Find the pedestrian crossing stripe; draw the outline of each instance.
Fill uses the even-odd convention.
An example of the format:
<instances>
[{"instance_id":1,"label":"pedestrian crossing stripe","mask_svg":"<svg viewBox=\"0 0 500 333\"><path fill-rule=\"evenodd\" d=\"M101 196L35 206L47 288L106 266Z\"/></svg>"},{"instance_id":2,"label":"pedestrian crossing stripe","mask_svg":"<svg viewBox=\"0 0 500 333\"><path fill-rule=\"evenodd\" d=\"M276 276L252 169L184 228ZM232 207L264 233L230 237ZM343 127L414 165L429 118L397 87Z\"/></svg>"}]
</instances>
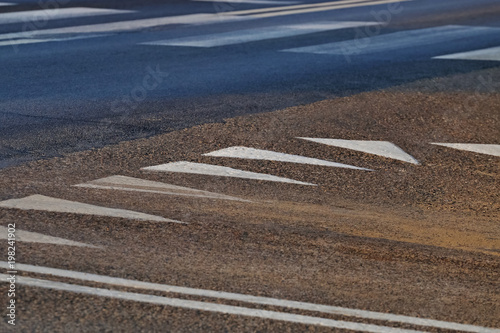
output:
<instances>
[{"instance_id":1,"label":"pedestrian crossing stripe","mask_svg":"<svg viewBox=\"0 0 500 333\"><path fill-rule=\"evenodd\" d=\"M15 236L16 242L35 243L39 243L57 245L68 246L83 247L96 248L100 248L100 247L92 245L61 238L57 237L54 237L38 233L21 230L16 229ZM0 239L7 239L8 232L7 234L8 229L6 227L0 226Z\"/></svg>"},{"instance_id":2,"label":"pedestrian crossing stripe","mask_svg":"<svg viewBox=\"0 0 500 333\"><path fill-rule=\"evenodd\" d=\"M496 156L500 157L500 144L481 144L461 143L430 143L432 144L455 149L489 155Z\"/></svg>"},{"instance_id":3,"label":"pedestrian crossing stripe","mask_svg":"<svg viewBox=\"0 0 500 333\"><path fill-rule=\"evenodd\" d=\"M434 59L447 59L470 60L494 61L500 61L500 46L495 47L470 51L466 52L456 53L434 57Z\"/></svg>"}]
</instances>

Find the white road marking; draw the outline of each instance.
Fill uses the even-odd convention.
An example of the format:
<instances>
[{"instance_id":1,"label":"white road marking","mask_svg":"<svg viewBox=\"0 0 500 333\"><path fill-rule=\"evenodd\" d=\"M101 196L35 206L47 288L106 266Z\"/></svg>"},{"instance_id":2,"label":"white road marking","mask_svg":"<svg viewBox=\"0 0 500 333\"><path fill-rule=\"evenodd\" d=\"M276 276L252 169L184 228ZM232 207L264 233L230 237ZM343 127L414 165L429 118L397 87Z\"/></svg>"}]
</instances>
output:
<instances>
[{"instance_id":1,"label":"white road marking","mask_svg":"<svg viewBox=\"0 0 500 333\"><path fill-rule=\"evenodd\" d=\"M392 143L387 141L378 141L356 140L327 139L321 138L314 138L300 137L300 139L311 141L327 145L350 149L367 153L381 156L406 162L418 165L420 163L412 156L408 154L399 147Z\"/></svg>"},{"instance_id":2,"label":"white road marking","mask_svg":"<svg viewBox=\"0 0 500 333\"><path fill-rule=\"evenodd\" d=\"M246 159L264 160L304 164L352 169L368 171L374 171L372 170L353 166L345 164L301 156L282 153L245 147L231 147L208 153L203 156L222 157L226 157Z\"/></svg>"},{"instance_id":3,"label":"white road marking","mask_svg":"<svg viewBox=\"0 0 500 333\"><path fill-rule=\"evenodd\" d=\"M15 233L15 238L16 242L40 243L47 244L51 244L67 246L85 247L96 248L100 248L100 247L88 244L78 242L56 237L54 237L38 233L21 230L17 229ZM0 239L8 239L8 230L6 227L0 226Z\"/></svg>"},{"instance_id":4,"label":"white road marking","mask_svg":"<svg viewBox=\"0 0 500 333\"><path fill-rule=\"evenodd\" d=\"M318 317L307 316L273 311L264 310L219 304L158 296L90 287L85 286L32 278L20 276L16 276L16 283L32 287L43 288L110 298L161 305L183 308L187 309L205 311L273 320L312 325L375 333L415 333L420 331L402 329L376 325L335 320ZM0 278L5 284L10 275L0 274Z\"/></svg>"},{"instance_id":5,"label":"white road marking","mask_svg":"<svg viewBox=\"0 0 500 333\"><path fill-rule=\"evenodd\" d=\"M15 5L17 4L13 3L0 2L0 6L10 6Z\"/></svg>"},{"instance_id":6,"label":"white road marking","mask_svg":"<svg viewBox=\"0 0 500 333\"><path fill-rule=\"evenodd\" d=\"M183 196L217 199L230 200L248 202L250 201L231 196L185 187L177 186L160 182L146 180L137 178L116 175L73 186L79 187L99 189L104 189L128 191L133 191L149 193Z\"/></svg>"},{"instance_id":7,"label":"white road marking","mask_svg":"<svg viewBox=\"0 0 500 333\"><path fill-rule=\"evenodd\" d=\"M489 34L500 34L500 28L449 25L445 26L404 31L380 35L374 37L357 40L350 40L289 49L283 50L285 52L310 53L316 54L339 55L349 55L364 54L380 52L387 52L391 50L406 49L412 50L421 45L438 45L446 42L447 43L464 38L472 38Z\"/></svg>"},{"instance_id":8,"label":"white road marking","mask_svg":"<svg viewBox=\"0 0 500 333\"><path fill-rule=\"evenodd\" d=\"M374 0L342 0L340 1L335 1L315 3L303 4L290 6L286 6L272 7L242 10L223 13L219 13L222 15L226 14L227 15L247 15L252 14L273 12L282 11L288 11L296 9L302 9L318 7L325 7L357 3L366 3Z\"/></svg>"},{"instance_id":9,"label":"white road marking","mask_svg":"<svg viewBox=\"0 0 500 333\"><path fill-rule=\"evenodd\" d=\"M266 297L192 288L152 283L93 274L72 271L53 268L16 263L16 270L49 275L66 278L76 279L89 282L94 282L124 287L182 294L195 296L215 298L257 304L275 306L324 313L369 319L402 323L423 326L471 332L493 332L500 333L500 330L478 326L421 318L362 310L325 305L303 302L285 300ZM0 261L0 268L9 269L9 266L7 262Z\"/></svg>"},{"instance_id":10,"label":"white road marking","mask_svg":"<svg viewBox=\"0 0 500 333\"><path fill-rule=\"evenodd\" d=\"M43 10L23 11L7 13L0 13L0 24L4 24L32 22L44 22L50 20L74 18L92 16L116 14L134 13L135 11L111 9L77 7L72 7L70 8L62 8L47 10Z\"/></svg>"},{"instance_id":11,"label":"white road marking","mask_svg":"<svg viewBox=\"0 0 500 333\"><path fill-rule=\"evenodd\" d=\"M452 148L454 149L467 151L496 156L500 157L500 144L481 144L459 143L432 143L430 144L437 145Z\"/></svg>"},{"instance_id":12,"label":"white road marking","mask_svg":"<svg viewBox=\"0 0 500 333\"><path fill-rule=\"evenodd\" d=\"M47 29L12 33L0 34L0 40L10 40L22 38L30 38L41 37L46 38L50 36L54 36L68 34L86 34L109 33L114 33L132 31L136 31L160 26L178 24L186 24L199 25L223 22L246 20L252 19L238 16L223 16L215 14L187 14L189 15L171 16L156 18L123 21L89 25L79 26L73 26L61 28Z\"/></svg>"},{"instance_id":13,"label":"white road marking","mask_svg":"<svg viewBox=\"0 0 500 333\"><path fill-rule=\"evenodd\" d=\"M362 2L343 5L339 5L325 6L313 8L309 8L294 10L276 12L266 13L251 15L252 17L257 18L277 17L278 16L292 15L309 13L334 10L349 8L368 6L372 6L391 3L397 3L404 2L412 0L380 0L378 1Z\"/></svg>"},{"instance_id":14,"label":"white road marking","mask_svg":"<svg viewBox=\"0 0 500 333\"><path fill-rule=\"evenodd\" d=\"M473 60L496 61L500 61L500 47L494 47L466 52L457 53L445 55L434 57L434 59L450 59Z\"/></svg>"},{"instance_id":15,"label":"white road marking","mask_svg":"<svg viewBox=\"0 0 500 333\"><path fill-rule=\"evenodd\" d=\"M294 1L290 1L270 0L195 0L193 1L200 2L218 2L225 3L238 4L242 3L253 4L271 5L280 4L295 4L299 2Z\"/></svg>"},{"instance_id":16,"label":"white road marking","mask_svg":"<svg viewBox=\"0 0 500 333\"><path fill-rule=\"evenodd\" d=\"M104 34L106 35L88 35L71 37L63 38L39 39L32 39L28 38L28 39L5 40L0 40L0 46L9 46L27 44L41 43L50 42L60 42L76 40L82 39L95 38L109 36L109 34Z\"/></svg>"},{"instance_id":17,"label":"white road marking","mask_svg":"<svg viewBox=\"0 0 500 333\"><path fill-rule=\"evenodd\" d=\"M143 168L142 170L150 171L171 172L185 173L218 176L239 178L257 180L270 181L295 184L302 185L317 186L317 185L286 178L265 174L240 170L222 166L199 163L187 162L182 161L180 162L175 162L154 166Z\"/></svg>"},{"instance_id":18,"label":"white road marking","mask_svg":"<svg viewBox=\"0 0 500 333\"><path fill-rule=\"evenodd\" d=\"M208 35L195 36L165 40L142 43L142 45L177 46L202 47L212 47L230 45L279 38L295 36L318 32L334 30L355 27L373 25L379 25L375 22L318 22L316 23L278 26L241 30L227 32Z\"/></svg>"},{"instance_id":19,"label":"white road marking","mask_svg":"<svg viewBox=\"0 0 500 333\"><path fill-rule=\"evenodd\" d=\"M89 215L94 215L114 217L130 219L148 221L163 222L184 223L182 222L168 219L158 216L127 210L110 208L98 206L77 202L71 201L39 195L32 195L27 197L19 199L13 199L0 202L0 207L13 209L45 211Z\"/></svg>"}]
</instances>

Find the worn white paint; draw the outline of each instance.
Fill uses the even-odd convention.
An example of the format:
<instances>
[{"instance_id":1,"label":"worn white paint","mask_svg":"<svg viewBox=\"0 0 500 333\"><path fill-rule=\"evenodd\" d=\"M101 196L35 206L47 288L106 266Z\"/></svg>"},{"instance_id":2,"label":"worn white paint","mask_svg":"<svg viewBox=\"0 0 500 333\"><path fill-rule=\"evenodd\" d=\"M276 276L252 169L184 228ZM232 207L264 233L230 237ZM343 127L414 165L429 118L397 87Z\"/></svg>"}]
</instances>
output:
<instances>
[{"instance_id":1,"label":"worn white paint","mask_svg":"<svg viewBox=\"0 0 500 333\"><path fill-rule=\"evenodd\" d=\"M184 223L182 222L168 219L158 216L127 210L110 208L98 206L77 202L71 201L39 195L33 195L19 199L13 199L0 202L0 207L13 209L45 211L78 214L114 217L137 220L161 222L165 222Z\"/></svg>"},{"instance_id":2,"label":"worn white paint","mask_svg":"<svg viewBox=\"0 0 500 333\"><path fill-rule=\"evenodd\" d=\"M95 248L99 248L99 247L92 245L78 242L56 237L54 237L38 233L32 232L16 229L15 234L15 241L17 242L38 243L60 245L67 246L86 247ZM8 239L8 230L5 226L0 226L0 239Z\"/></svg>"},{"instance_id":3,"label":"worn white paint","mask_svg":"<svg viewBox=\"0 0 500 333\"><path fill-rule=\"evenodd\" d=\"M79 26L72 26L60 28L37 30L29 30L24 32L20 32L0 34L0 40L9 40L27 38L40 38L45 39L58 37L58 35L73 34L97 34L114 33L130 31L136 31L144 29L148 29L160 26L179 24L186 24L199 25L223 22L228 22L246 20L252 19L249 17L244 17L227 15L207 14L187 14L189 15L171 16L145 19L131 20Z\"/></svg>"},{"instance_id":4,"label":"worn white paint","mask_svg":"<svg viewBox=\"0 0 500 333\"><path fill-rule=\"evenodd\" d=\"M168 184L160 182L146 180L137 178L116 175L73 186L87 188L131 191L171 195L205 198L229 200L248 202L248 200L244 200L239 198L216 193Z\"/></svg>"},{"instance_id":5,"label":"worn white paint","mask_svg":"<svg viewBox=\"0 0 500 333\"><path fill-rule=\"evenodd\" d=\"M20 276L16 276L16 283L32 287L49 289L109 298L167 306L177 307L187 309L220 313L265 319L320 326L357 331L376 333L415 333L419 331L375 325L328 319L317 317L301 315L236 306L196 301L158 296L147 294L143 294L98 288L39 279ZM6 283L10 275L0 274L0 280Z\"/></svg>"},{"instance_id":6,"label":"worn white paint","mask_svg":"<svg viewBox=\"0 0 500 333\"><path fill-rule=\"evenodd\" d=\"M295 1L290 1L270 0L195 0L193 1L202 2L209 2L214 3L212 2L226 3L235 5L240 4L248 4L265 5L290 4L294 4L298 3Z\"/></svg>"},{"instance_id":7,"label":"worn white paint","mask_svg":"<svg viewBox=\"0 0 500 333\"><path fill-rule=\"evenodd\" d=\"M235 169L228 167L206 164L180 161L182 162L175 162L154 166L143 168L142 170L150 171L171 172L196 174L216 176L230 177L246 179L270 181L303 185L317 186L314 184L308 183L286 178L265 174L246 171Z\"/></svg>"},{"instance_id":8,"label":"worn white paint","mask_svg":"<svg viewBox=\"0 0 500 333\"><path fill-rule=\"evenodd\" d=\"M76 279L84 281L108 284L123 287L175 293L195 296L215 298L248 303L275 306L317 312L367 319L402 323L415 325L470 332L493 332L500 333L498 330L478 326L421 318L362 310L310 303L285 300L266 297L201 289L160 284L106 276L72 271L46 267L16 263L16 270L49 275L66 278ZM0 261L0 268L8 269L9 267L7 262Z\"/></svg>"},{"instance_id":9,"label":"worn white paint","mask_svg":"<svg viewBox=\"0 0 500 333\"><path fill-rule=\"evenodd\" d=\"M436 145L447 147L459 150L474 152L484 154L496 156L500 157L500 144L480 144L460 143L430 143Z\"/></svg>"},{"instance_id":10,"label":"worn white paint","mask_svg":"<svg viewBox=\"0 0 500 333\"><path fill-rule=\"evenodd\" d=\"M253 17L256 18L265 18L281 16L302 14L318 12L335 10L342 9L359 7L380 5L384 4L405 2L410 0L380 0L378 1L363 1L356 3L346 4L342 5L340 4L329 6L324 6L312 8L308 8L293 10L266 13L250 15Z\"/></svg>"},{"instance_id":11,"label":"worn white paint","mask_svg":"<svg viewBox=\"0 0 500 333\"><path fill-rule=\"evenodd\" d=\"M278 38L289 37L318 32L370 25L379 24L372 22L319 22L315 23L288 25L240 30L226 32L207 35L195 36L141 43L147 45L170 46L213 47L237 44Z\"/></svg>"},{"instance_id":12,"label":"worn white paint","mask_svg":"<svg viewBox=\"0 0 500 333\"><path fill-rule=\"evenodd\" d=\"M439 45L443 43L450 43L465 38L473 38L482 36L487 34L492 35L500 34L500 28L495 27L467 26L448 25L444 26L403 31L385 34L359 40L349 40L288 49L282 51L290 52L348 56L352 55L388 52L395 50L405 49L412 50L417 47L431 45Z\"/></svg>"},{"instance_id":13,"label":"worn white paint","mask_svg":"<svg viewBox=\"0 0 500 333\"><path fill-rule=\"evenodd\" d=\"M467 52L463 52L445 55L434 57L434 59L448 59L471 60L495 61L500 61L500 47L494 47L490 48L482 49Z\"/></svg>"},{"instance_id":14,"label":"worn white paint","mask_svg":"<svg viewBox=\"0 0 500 333\"><path fill-rule=\"evenodd\" d=\"M398 160L418 165L419 163L414 157L408 154L399 147L391 142L385 141L354 140L331 139L327 138L315 138L301 137L298 139L301 139L323 144L333 146L354 150Z\"/></svg>"},{"instance_id":15,"label":"worn white paint","mask_svg":"<svg viewBox=\"0 0 500 333\"><path fill-rule=\"evenodd\" d=\"M285 11L289 11L299 9L304 9L318 7L325 7L343 5L347 4L360 3L365 3L374 0L342 0L336 1L313 3L303 4L298 5L286 6L271 7L251 9L227 12L228 13L222 13L220 14L241 15L245 15L263 13Z\"/></svg>"},{"instance_id":16,"label":"worn white paint","mask_svg":"<svg viewBox=\"0 0 500 333\"><path fill-rule=\"evenodd\" d=\"M35 38L31 39L31 38L22 39L4 40L0 40L0 46L10 46L27 44L31 44L51 42L62 42L76 40L92 38L104 37L110 35L85 35L81 36L78 36L62 38L39 39Z\"/></svg>"},{"instance_id":17,"label":"worn white paint","mask_svg":"<svg viewBox=\"0 0 500 333\"><path fill-rule=\"evenodd\" d=\"M83 17L104 15L119 14L132 13L136 11L96 8L74 7L68 7L70 8L44 9L40 10L22 11L6 13L0 13L0 24L22 23L29 24L29 22L33 22L33 24L40 22L44 22L57 19L66 19Z\"/></svg>"},{"instance_id":18,"label":"worn white paint","mask_svg":"<svg viewBox=\"0 0 500 333\"><path fill-rule=\"evenodd\" d=\"M250 159L274 161L313 165L333 167L353 169L359 170L372 171L372 170L339 163L296 155L282 153L245 147L235 146L237 147L231 147L205 154L203 156L222 157L228 157L246 159Z\"/></svg>"}]
</instances>

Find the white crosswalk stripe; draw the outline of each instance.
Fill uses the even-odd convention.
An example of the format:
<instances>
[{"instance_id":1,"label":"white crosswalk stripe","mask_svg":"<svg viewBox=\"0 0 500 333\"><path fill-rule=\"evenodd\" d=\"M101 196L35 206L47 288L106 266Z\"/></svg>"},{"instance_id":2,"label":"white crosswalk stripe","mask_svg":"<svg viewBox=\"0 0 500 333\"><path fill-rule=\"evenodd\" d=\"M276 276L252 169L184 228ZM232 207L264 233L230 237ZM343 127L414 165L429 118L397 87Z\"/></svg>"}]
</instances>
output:
<instances>
[{"instance_id":1,"label":"white crosswalk stripe","mask_svg":"<svg viewBox=\"0 0 500 333\"><path fill-rule=\"evenodd\" d=\"M328 145L333 146L350 149L381 156L406 162L418 165L419 163L416 159L391 142L385 141L352 140L331 139L317 138L299 138L306 140Z\"/></svg>"},{"instance_id":2,"label":"white crosswalk stripe","mask_svg":"<svg viewBox=\"0 0 500 333\"><path fill-rule=\"evenodd\" d=\"M94 205L71 201L39 195L32 195L27 197L19 199L13 199L0 202L0 207L5 208L25 210L33 210L66 213L89 215L104 216L121 218L145 221L162 222L185 223L179 221L168 219L158 216L122 209L108 208Z\"/></svg>"},{"instance_id":3,"label":"white crosswalk stripe","mask_svg":"<svg viewBox=\"0 0 500 333\"><path fill-rule=\"evenodd\" d=\"M11 6L16 4L14 3L12 3L0 2L0 6Z\"/></svg>"},{"instance_id":4,"label":"white crosswalk stripe","mask_svg":"<svg viewBox=\"0 0 500 333\"><path fill-rule=\"evenodd\" d=\"M495 156L500 156L500 144L481 144L459 143L430 143L432 144L455 149L460 150L467 151Z\"/></svg>"},{"instance_id":5,"label":"white crosswalk stripe","mask_svg":"<svg viewBox=\"0 0 500 333\"><path fill-rule=\"evenodd\" d=\"M208 164L188 162L180 161L182 162L175 162L154 166L143 168L142 170L148 171L167 172L184 173L217 176L238 178L256 180L269 181L302 185L316 186L315 184L303 182L291 179L271 175L240 170L228 167Z\"/></svg>"},{"instance_id":6,"label":"white crosswalk stripe","mask_svg":"<svg viewBox=\"0 0 500 333\"><path fill-rule=\"evenodd\" d=\"M380 52L387 52L392 50L405 49L414 50L417 46L432 45L437 45L465 38L471 38L483 36L486 34L497 35L500 33L500 28L472 26L463 26L449 25L445 26L404 31L380 35L374 37L351 40L288 49L282 50L285 52L308 53L331 55L352 55L373 53Z\"/></svg>"},{"instance_id":7,"label":"white crosswalk stripe","mask_svg":"<svg viewBox=\"0 0 500 333\"><path fill-rule=\"evenodd\" d=\"M495 61L500 61L500 45L499 47L495 47L465 52L451 54L439 56L434 57L434 59L448 59L471 60Z\"/></svg>"},{"instance_id":8,"label":"white crosswalk stripe","mask_svg":"<svg viewBox=\"0 0 500 333\"><path fill-rule=\"evenodd\" d=\"M133 13L135 11L126 10L110 9L75 7L69 8L62 8L47 10L24 11L8 13L0 13L0 24L22 23L31 22L44 22L52 20L84 17L115 14Z\"/></svg>"},{"instance_id":9,"label":"white crosswalk stripe","mask_svg":"<svg viewBox=\"0 0 500 333\"><path fill-rule=\"evenodd\" d=\"M221 194L168 184L164 183L136 178L117 175L95 180L83 184L73 185L77 187L126 191L161 194L194 197L216 199L239 201L248 202L247 200Z\"/></svg>"},{"instance_id":10,"label":"white crosswalk stripe","mask_svg":"<svg viewBox=\"0 0 500 333\"><path fill-rule=\"evenodd\" d=\"M374 170L367 169L345 164L312 158L298 155L294 155L271 151L244 147L232 147L205 154L203 156L222 157L228 157L246 159L264 160L304 164L351 169L368 171L372 171Z\"/></svg>"},{"instance_id":11,"label":"white crosswalk stripe","mask_svg":"<svg viewBox=\"0 0 500 333\"><path fill-rule=\"evenodd\" d=\"M212 47L237 44L249 42L296 36L312 33L334 30L371 25L379 25L375 22L318 22L314 23L278 26L270 27L233 31L208 35L195 36L182 38L149 42L143 43L145 45L176 46L205 47Z\"/></svg>"},{"instance_id":12,"label":"white crosswalk stripe","mask_svg":"<svg viewBox=\"0 0 500 333\"><path fill-rule=\"evenodd\" d=\"M269 0L194 0L192 1L201 2L222 3L235 4L255 4L260 5L258 4L266 5L291 4L295 4L299 2L293 1Z\"/></svg>"},{"instance_id":13,"label":"white crosswalk stripe","mask_svg":"<svg viewBox=\"0 0 500 333\"><path fill-rule=\"evenodd\" d=\"M57 237L50 236L39 233L31 232L17 229L15 232L15 236L16 242L38 243L68 246L82 247L99 248L99 247L92 245L61 238ZM8 239L8 230L6 227L0 226L0 239Z\"/></svg>"}]
</instances>

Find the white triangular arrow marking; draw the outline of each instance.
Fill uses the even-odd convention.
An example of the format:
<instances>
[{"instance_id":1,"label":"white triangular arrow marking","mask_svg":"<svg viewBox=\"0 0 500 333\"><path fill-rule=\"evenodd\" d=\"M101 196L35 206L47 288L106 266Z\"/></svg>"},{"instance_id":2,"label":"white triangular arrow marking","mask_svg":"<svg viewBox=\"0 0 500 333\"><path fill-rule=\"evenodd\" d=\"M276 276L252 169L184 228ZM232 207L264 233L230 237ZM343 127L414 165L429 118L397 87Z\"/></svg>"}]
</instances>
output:
<instances>
[{"instance_id":1,"label":"white triangular arrow marking","mask_svg":"<svg viewBox=\"0 0 500 333\"><path fill-rule=\"evenodd\" d=\"M38 233L21 230L15 230L15 238L16 242L22 242L39 243L60 245L69 246L83 247L100 248L100 247L88 244L78 242L56 237L54 237ZM8 239L8 230L6 227L0 226L0 239Z\"/></svg>"},{"instance_id":2,"label":"white triangular arrow marking","mask_svg":"<svg viewBox=\"0 0 500 333\"><path fill-rule=\"evenodd\" d=\"M184 187L159 182L124 176L117 175L91 181L83 184L73 185L79 187L101 189L132 191L148 193L153 193L171 195L185 196L216 199L220 199L249 202L248 200L245 200L235 197L228 196L221 194Z\"/></svg>"},{"instance_id":3,"label":"white triangular arrow marking","mask_svg":"<svg viewBox=\"0 0 500 333\"><path fill-rule=\"evenodd\" d=\"M222 157L226 157L246 159L264 160L295 163L314 165L334 167L354 169L358 170L373 171L368 169L353 166L345 164L301 156L282 153L245 147L232 147L205 154L203 156Z\"/></svg>"},{"instance_id":4,"label":"white triangular arrow marking","mask_svg":"<svg viewBox=\"0 0 500 333\"><path fill-rule=\"evenodd\" d=\"M496 144L478 144L456 143L432 143L430 144L437 145L452 148L459 150L461 150L496 156L500 157L500 145Z\"/></svg>"},{"instance_id":5,"label":"white triangular arrow marking","mask_svg":"<svg viewBox=\"0 0 500 333\"><path fill-rule=\"evenodd\" d=\"M311 141L323 144L354 150L377 155L414 164L420 164L416 159L391 142L385 141L350 140L314 138L301 137L300 139Z\"/></svg>"},{"instance_id":6,"label":"white triangular arrow marking","mask_svg":"<svg viewBox=\"0 0 500 333\"><path fill-rule=\"evenodd\" d=\"M230 177L248 179L270 181L295 184L317 186L314 184L308 183L286 178L270 175L246 171L220 166L200 163L186 162L182 161L180 162L175 162L154 166L143 168L143 170L151 171L172 172L196 174Z\"/></svg>"},{"instance_id":7,"label":"white triangular arrow marking","mask_svg":"<svg viewBox=\"0 0 500 333\"><path fill-rule=\"evenodd\" d=\"M39 195L33 195L19 199L13 199L0 202L0 207L27 210L33 210L80 214L87 215L92 215L105 216L122 218L149 221L164 222L185 223L178 221L172 220L161 217L128 210L109 208L71 201Z\"/></svg>"}]
</instances>

